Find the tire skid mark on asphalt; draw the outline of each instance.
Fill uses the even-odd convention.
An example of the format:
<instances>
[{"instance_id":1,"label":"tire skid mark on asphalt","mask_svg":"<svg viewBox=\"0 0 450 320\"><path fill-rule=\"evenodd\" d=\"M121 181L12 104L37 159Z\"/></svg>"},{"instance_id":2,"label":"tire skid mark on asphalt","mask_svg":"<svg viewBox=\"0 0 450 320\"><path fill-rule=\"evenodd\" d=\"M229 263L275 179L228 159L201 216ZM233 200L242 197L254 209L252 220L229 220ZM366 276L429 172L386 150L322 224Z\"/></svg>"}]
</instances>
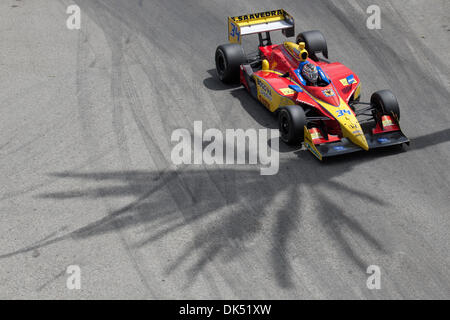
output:
<instances>
[{"instance_id":1,"label":"tire skid mark on asphalt","mask_svg":"<svg viewBox=\"0 0 450 320\"><path fill-rule=\"evenodd\" d=\"M0 201L7 200L26 194L31 193L43 188L51 185L58 182L61 179L58 177L52 177L46 179L42 182L25 188L13 191L8 192L0 196ZM66 170L69 171L79 171L95 163L101 161L105 157L110 154L114 149L111 147L94 156L90 157L85 161L81 164Z\"/></svg>"},{"instance_id":2,"label":"tire skid mark on asphalt","mask_svg":"<svg viewBox=\"0 0 450 320\"><path fill-rule=\"evenodd\" d=\"M428 76L435 76L436 72L442 79L441 80L449 82L450 67L442 60L443 59L417 37L419 36L415 34L409 29L404 27L402 36L405 42L414 44L408 46L409 50L413 53L416 59L416 63L420 66L424 61L424 58L428 62L426 68L422 68L423 75ZM408 24L397 7L388 2L385 4L390 7L392 14L383 16L391 25L397 24L401 26L407 26ZM449 94L450 92L450 87L443 85L438 79L434 79L438 82L439 91L440 89L441 94L445 95L444 90ZM418 50L421 57L420 59L413 51L412 48L416 51ZM426 72L432 68L435 72Z\"/></svg>"},{"instance_id":3,"label":"tire skid mark on asphalt","mask_svg":"<svg viewBox=\"0 0 450 320\"><path fill-rule=\"evenodd\" d=\"M152 68L154 73L155 71L156 70L158 69ZM152 78L153 77L149 75L149 79L151 80ZM225 195L224 199L228 198L226 196ZM142 65L145 65L143 62ZM215 182L213 180L210 181Z\"/></svg>"},{"instance_id":4,"label":"tire skid mark on asphalt","mask_svg":"<svg viewBox=\"0 0 450 320\"><path fill-rule=\"evenodd\" d=\"M96 126L91 121L92 117L89 115L90 111L88 107L89 105L89 97L87 92L82 92L89 90L82 84L86 81L88 73L88 66L92 64L92 62L88 63L86 54L87 52L86 47L89 43L86 35L80 37L80 41L78 47L78 67L77 86L79 91L78 94L78 101L80 113L80 117L82 129L82 133L86 142L86 146L90 155L98 153L99 148L99 144L96 140L95 136L91 133ZM151 296L156 297L156 296L146 279L139 265L137 254L129 245L119 225L117 225L117 234L141 281ZM104 200L105 207L111 212L113 209L108 202ZM109 48L113 50L113 46ZM99 167L97 165L93 167Z\"/></svg>"},{"instance_id":5,"label":"tire skid mark on asphalt","mask_svg":"<svg viewBox=\"0 0 450 320\"><path fill-rule=\"evenodd\" d=\"M44 138L51 132L64 127L72 120L68 118L58 123L58 125L48 128L44 130L40 133L33 137L29 140L17 146L12 150L3 150L7 152L0 155L0 160L4 161L4 159L14 155L17 153L22 151L28 147L33 145L39 140ZM27 150L27 157L24 162L28 162L28 158L29 159L35 156L35 154L30 154L29 150ZM11 145L11 142L14 141L14 136L10 141L3 145L0 150L7 145Z\"/></svg>"},{"instance_id":6,"label":"tire skid mark on asphalt","mask_svg":"<svg viewBox=\"0 0 450 320\"><path fill-rule=\"evenodd\" d=\"M159 70L157 69L153 69L153 73L155 70ZM149 78L151 78L150 75ZM199 267L198 269L200 269ZM226 198L226 197L225 196L225 198ZM201 261L200 260L200 262L201 262Z\"/></svg>"},{"instance_id":7,"label":"tire skid mark on asphalt","mask_svg":"<svg viewBox=\"0 0 450 320\"><path fill-rule=\"evenodd\" d=\"M223 198L227 201L228 201L228 199L227 194L231 194L232 193L224 193L226 194L222 193ZM214 180L210 180L213 182L214 182ZM217 189L220 189L218 186ZM181 203L183 203L182 201Z\"/></svg>"},{"instance_id":8,"label":"tire skid mark on asphalt","mask_svg":"<svg viewBox=\"0 0 450 320\"><path fill-rule=\"evenodd\" d=\"M150 128L144 110L143 112L142 104L139 100L138 95L132 83L131 77L127 74L126 79L122 79L121 84L125 92L127 99L130 104L131 109L136 123L137 124L148 150L150 154L153 158L158 155L162 156L160 150L154 150L155 147L158 148L156 143L153 141L152 136L148 133L146 128ZM185 187L181 188L186 190L192 200L193 196L189 191L189 188ZM173 197L177 198L177 195L179 198L179 193L172 193ZM179 180L178 186L183 186L183 181ZM185 202L181 202L181 205L179 206L180 210L185 203ZM162 160L154 162L157 164L163 162ZM122 77L125 73L122 71ZM146 198L138 200L141 201ZM161 170L161 167L157 168Z\"/></svg>"},{"instance_id":9,"label":"tire skid mark on asphalt","mask_svg":"<svg viewBox=\"0 0 450 320\"><path fill-rule=\"evenodd\" d=\"M275 197L285 192L290 201L302 196L307 196L306 192L297 191L294 186L299 184L306 188L319 184L330 187L334 193L345 185L336 184L328 186L330 176L340 177L341 173L353 169L355 161L349 161L350 165L342 165L336 168L336 173L326 166L322 167L323 173L313 172L317 167L316 163L312 164L303 157L294 160L305 162L301 165L287 162L291 169L284 168L278 176L273 179L259 178L252 178L257 182L253 184L241 177L242 173L236 170L224 170L222 176L213 169L208 170L202 167L197 174L190 172L186 169L167 168L165 158L161 150L157 148L163 141L167 141L167 135L163 137L152 131L154 119L148 118L137 87L133 80L132 74L127 63L127 59L122 57L112 78L113 86L118 90L113 90L119 103L113 105L115 112L114 128L118 130L117 139L119 144L124 144L121 149L121 158L125 168L128 168L131 155L122 153L127 153L128 149L126 145L128 137L125 135L123 117L124 109L120 102L122 98L120 89L124 92L127 99L123 102L130 105L130 109L144 141L148 143L147 150L151 156L159 157L163 160L154 165L159 165L163 169L158 169L158 178L162 181L159 187L164 187L169 195L173 198L178 209L177 216L173 219L175 225L168 225L170 231L174 230L178 227L189 226L196 235L191 248L189 246L180 257L179 261L185 261L183 257L198 253L203 253L192 268L197 268L196 272L205 274L205 270L201 270L203 266L209 264L217 257L227 258L222 252L229 250L232 255L244 254L246 237L252 237L253 233L262 233L262 227L257 225L264 219L268 219L268 212L264 212L269 203L275 202ZM283 265L289 264L289 259L286 252L295 245L296 240L301 239L298 235L287 240L289 232L299 229L300 221L294 220L303 217L309 212L304 212L303 207L301 213L292 209L289 213L282 211L291 209L288 201L279 205L279 211L271 228L272 233L264 236L271 239L273 247L272 257L274 268L278 273L286 272L286 275L279 275L278 284L285 284L284 288L289 287L289 282L296 284L300 282L297 275L293 278L292 270L283 268ZM226 285L233 288L236 296L240 297L260 295L277 295L281 297L287 291L279 290L269 293L258 292L254 293L243 285L249 283L247 278L251 278L253 269L257 268L257 264L249 258L245 259L240 258L240 267L229 268L227 263L212 263L213 267L222 274L227 283ZM119 209L110 210L111 214L103 219L76 231L69 236L58 238L63 239L82 237L86 237L95 232L99 225L114 222L119 233L124 227L120 220L114 221L115 216L119 218L121 214L138 210L141 203L146 201L152 193L152 188L147 192L133 185L131 173L126 173L125 177L133 190L140 195L137 200ZM338 240L326 245L327 249L333 249L334 245L339 244L338 251L344 250L344 254L350 256L349 260L359 266L368 262L367 257L379 257L378 250L370 250L369 253L360 255L356 252L350 252L355 248L360 250L360 246L352 247L358 237L358 231L355 238L350 229L349 235L341 234L352 227L348 226L343 229L335 230L327 228L332 236L336 232ZM328 212L340 203L334 201L323 191L322 199L317 200L319 204L323 201L324 205L319 213L324 225L340 228L345 224L345 218L340 219L341 210L337 209L337 217L333 217L333 212ZM110 18L110 24L105 27L108 39L112 43L111 47L115 48L126 37L129 30L106 14L101 18L107 22ZM188 84L178 84L172 88L169 84L169 76L174 70L169 66L161 68L161 62L157 62L155 68L147 74L149 78L157 71L162 71L164 78L162 82L167 82L168 93L175 93L181 88L189 88ZM120 50L132 56L137 55L141 64L147 67L147 60L151 60L145 56L152 57L149 50L134 49L136 41L133 37L129 46L119 45ZM153 110L162 118L171 119L166 117L177 113L180 110L163 103L173 103L172 99L168 98L162 102L166 110ZM201 225L195 226L197 222L201 223L205 219L212 215L223 215L229 215L216 222L215 229L208 224L205 228ZM339 286L346 295L350 290L343 284L350 279L352 285L356 282L351 278L338 275L340 286L333 283L328 285ZM326 275L329 270L321 265L317 259L310 254L311 261L307 261L312 265L316 264L322 266L319 273L324 279L329 279ZM440 274L443 268L436 266L431 272L438 271L436 280L441 279L444 284L439 287L442 293L448 280ZM187 112L187 117L181 116L174 117L174 121L178 121L182 124L192 124L192 115ZM196 204L204 199L204 190L212 185L214 187L205 194L215 199L202 206ZM428 265L436 261L435 255L431 249L426 257L429 261ZM256 192L241 196L238 192L254 187ZM403 241L408 244L417 244L422 241L411 236L408 241ZM403 295L408 296L405 285L400 285L399 291ZM119 37L114 36L114 28L120 29L123 33ZM204 276L214 281L218 276L208 273ZM218 211L209 210L208 203L219 207ZM176 224L179 220L178 215L180 211L184 216L183 222ZM95 123L86 124L84 128L93 130ZM420 249L412 256L416 257L421 255L425 249ZM189 175L199 174L200 178L190 180ZM250 223L238 215L251 216ZM159 82L155 80L154 89L159 92ZM158 46L161 42L153 39L149 42ZM363 197L368 203L378 199ZM193 94L188 96L187 100L199 98ZM207 187L195 185L195 182L203 182ZM232 229L228 227L235 225L240 228L244 223L242 229ZM427 267L426 260L421 262L421 268ZM356 198L360 198L366 194L362 191L363 195L355 193ZM381 211L383 203L375 201ZM163 128L171 128L170 124L164 123ZM156 50L152 53L159 57L160 51ZM217 102L217 107L224 106L223 102ZM410 277L406 276L402 281L408 282ZM367 223L367 219L362 218L363 226ZM92 153L97 154L96 148L91 148ZM145 47L146 43L139 42L139 46ZM348 264L345 259L343 263L345 268ZM356 175L344 177L353 179ZM101 7L99 11L98 15L103 14ZM164 37L168 34L162 34L157 37ZM190 80L186 73L184 79ZM237 250L233 251L233 242ZM295 291L289 291L292 297ZM157 16L157 9L152 12ZM105 198L105 193L98 197ZM350 193L357 190L346 190ZM88 138L96 135L88 134ZM302 173L298 172L298 169L303 169ZM374 249L380 248L375 244ZM263 245L268 241L261 241ZM278 276L270 274L272 278ZM334 295L340 291L333 291ZM224 211L219 211L221 206ZM184 182L185 186L179 186ZM147 223L143 219L141 223ZM168 220L162 220L165 224ZM216 290L212 286L210 290ZM370 292L366 295L371 297ZM99 141L98 137L93 138ZM128 52L128 47L132 48ZM152 108L157 107L152 104ZM246 204L250 208L245 208ZM54 240L49 240L48 244ZM346 248L346 244L351 248Z\"/></svg>"},{"instance_id":10,"label":"tire skid mark on asphalt","mask_svg":"<svg viewBox=\"0 0 450 320\"><path fill-rule=\"evenodd\" d=\"M346 15L343 9L328 1L327 7L330 12L333 12L336 17L348 31L348 34L363 40L365 45L361 47L370 58L370 62L375 64L379 70L382 70L386 74L385 79L389 84L401 97L410 97L410 101L406 107L411 111L419 112L425 107L416 103L417 93L424 93L428 101L428 105L436 105L445 104L450 98L450 92L439 82L434 78L430 78L428 74L423 72L422 67L416 62L402 58L410 56L411 52L397 52L396 49L405 48L409 49L406 44L402 46L398 43L395 44L395 48L382 40L378 32L368 32L364 29L354 28L354 25L348 15ZM427 49L415 39L409 36L407 30L404 30L403 34L411 42L416 44L418 50L424 50L430 55L429 49ZM384 24L389 23L394 26L393 21L389 21L389 17L383 20ZM429 92L437 92L441 98L439 99L433 94L426 94ZM403 82L408 84L408 86L398 86L397 84ZM448 117L447 113L443 112L439 117ZM435 112L442 112L438 108ZM422 80L424 79L430 80L429 82ZM415 96L410 96L412 92ZM398 69L402 70L399 73Z\"/></svg>"}]
</instances>

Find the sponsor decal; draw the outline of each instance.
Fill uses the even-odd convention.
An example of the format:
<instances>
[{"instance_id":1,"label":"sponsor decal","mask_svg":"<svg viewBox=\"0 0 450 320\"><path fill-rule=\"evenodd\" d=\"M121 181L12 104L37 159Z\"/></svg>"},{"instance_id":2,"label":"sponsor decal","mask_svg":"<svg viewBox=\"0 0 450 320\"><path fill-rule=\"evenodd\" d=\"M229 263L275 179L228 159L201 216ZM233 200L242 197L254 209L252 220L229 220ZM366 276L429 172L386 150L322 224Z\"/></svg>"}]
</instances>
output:
<instances>
[{"instance_id":1,"label":"sponsor decal","mask_svg":"<svg viewBox=\"0 0 450 320\"><path fill-rule=\"evenodd\" d=\"M339 80L343 86L348 86L354 83L358 83L357 82L353 75L349 76L345 78Z\"/></svg>"},{"instance_id":2,"label":"sponsor decal","mask_svg":"<svg viewBox=\"0 0 450 320\"><path fill-rule=\"evenodd\" d=\"M390 139L386 138L379 138L377 139L380 144L381 142L381 144L390 142Z\"/></svg>"},{"instance_id":3,"label":"sponsor decal","mask_svg":"<svg viewBox=\"0 0 450 320\"><path fill-rule=\"evenodd\" d=\"M293 89L289 88L283 88L279 90L281 91L280 92L284 95L291 95L295 93L295 91Z\"/></svg>"},{"instance_id":4,"label":"sponsor decal","mask_svg":"<svg viewBox=\"0 0 450 320\"><path fill-rule=\"evenodd\" d=\"M306 143L306 147L319 159L321 160L322 158L321 154L318 152L313 148L311 146L309 143Z\"/></svg>"},{"instance_id":5,"label":"sponsor decal","mask_svg":"<svg viewBox=\"0 0 450 320\"><path fill-rule=\"evenodd\" d=\"M309 130L310 134L311 134L312 139L320 139L324 137L322 135L318 128L312 128L310 129Z\"/></svg>"},{"instance_id":6,"label":"sponsor decal","mask_svg":"<svg viewBox=\"0 0 450 320\"><path fill-rule=\"evenodd\" d=\"M237 22L241 22L253 20L262 18L266 18L270 17L279 16L283 15L283 10L279 9L281 10L275 10L264 12L257 13L244 15L233 17L231 17L231 19Z\"/></svg>"},{"instance_id":7,"label":"sponsor decal","mask_svg":"<svg viewBox=\"0 0 450 320\"><path fill-rule=\"evenodd\" d=\"M236 37L237 42L240 42L240 33L238 27L233 23L231 23L231 30L230 35L233 39L234 38Z\"/></svg>"},{"instance_id":8,"label":"sponsor decal","mask_svg":"<svg viewBox=\"0 0 450 320\"><path fill-rule=\"evenodd\" d=\"M350 110L342 109L338 109L340 110L336 110L337 115L338 113L337 117L340 117L345 115L346 114L351 115L351 111Z\"/></svg>"},{"instance_id":9,"label":"sponsor decal","mask_svg":"<svg viewBox=\"0 0 450 320\"><path fill-rule=\"evenodd\" d=\"M349 127L353 129L357 129L360 128L359 124L355 122L350 122L348 125ZM347 119L348 121L348 118Z\"/></svg>"},{"instance_id":10,"label":"sponsor decal","mask_svg":"<svg viewBox=\"0 0 450 320\"><path fill-rule=\"evenodd\" d=\"M322 92L326 97L330 97L335 95L335 92L331 89L324 89L326 90L322 90Z\"/></svg>"},{"instance_id":11,"label":"sponsor decal","mask_svg":"<svg viewBox=\"0 0 450 320\"><path fill-rule=\"evenodd\" d=\"M336 146L335 145L334 150L341 151L345 150L346 148L342 146Z\"/></svg>"},{"instance_id":12,"label":"sponsor decal","mask_svg":"<svg viewBox=\"0 0 450 320\"><path fill-rule=\"evenodd\" d=\"M382 122L383 127L389 126L393 125L392 120L390 118L384 117L384 118Z\"/></svg>"},{"instance_id":13,"label":"sponsor decal","mask_svg":"<svg viewBox=\"0 0 450 320\"><path fill-rule=\"evenodd\" d=\"M258 78L257 77L257 81L259 89L260 94L264 96L264 97L270 101L272 101L272 91L263 81Z\"/></svg>"}]
</instances>

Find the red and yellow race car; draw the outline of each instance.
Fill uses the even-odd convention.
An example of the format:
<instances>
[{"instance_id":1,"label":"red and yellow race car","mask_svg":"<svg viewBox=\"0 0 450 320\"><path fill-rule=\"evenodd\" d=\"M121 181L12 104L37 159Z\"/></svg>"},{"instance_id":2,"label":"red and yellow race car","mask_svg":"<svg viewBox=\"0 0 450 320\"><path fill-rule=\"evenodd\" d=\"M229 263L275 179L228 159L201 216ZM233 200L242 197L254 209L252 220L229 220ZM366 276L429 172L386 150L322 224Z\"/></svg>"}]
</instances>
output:
<instances>
[{"instance_id":1,"label":"red and yellow race car","mask_svg":"<svg viewBox=\"0 0 450 320\"><path fill-rule=\"evenodd\" d=\"M297 35L295 43L287 41L282 44L272 45L270 31L281 30L286 37L293 37L295 33L294 19L285 11L280 9L271 11L232 17L228 17L228 33L229 43L218 46L215 55L216 68L220 80L226 83L240 83L271 112L278 114L280 137L287 144L303 144L320 160L326 157L358 151L408 143L408 139L402 132L399 125L400 111L396 96L389 90L381 90L372 94L369 102L359 102L361 89L359 77L349 68L338 62L329 62L328 57L328 50L325 38L321 32L316 30L303 32ZM241 37L251 34L259 34L259 48L255 53L246 54L241 44Z\"/></svg>"}]
</instances>

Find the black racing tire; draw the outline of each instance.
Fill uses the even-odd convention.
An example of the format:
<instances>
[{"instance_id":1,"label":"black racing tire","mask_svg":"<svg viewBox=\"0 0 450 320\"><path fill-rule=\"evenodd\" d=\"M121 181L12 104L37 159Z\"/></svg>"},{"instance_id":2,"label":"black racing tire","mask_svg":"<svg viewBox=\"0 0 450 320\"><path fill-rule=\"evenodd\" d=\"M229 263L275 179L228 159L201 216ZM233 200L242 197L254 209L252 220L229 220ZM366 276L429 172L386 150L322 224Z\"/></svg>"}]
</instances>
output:
<instances>
[{"instance_id":1,"label":"black racing tire","mask_svg":"<svg viewBox=\"0 0 450 320\"><path fill-rule=\"evenodd\" d=\"M306 31L301 33L297 35L296 42L297 44L301 42L305 42L305 47L309 55L313 60L318 61L317 53L321 52L324 57L328 59L328 54L327 43L325 38L323 34L318 30L313 30L311 31Z\"/></svg>"},{"instance_id":2,"label":"black racing tire","mask_svg":"<svg viewBox=\"0 0 450 320\"><path fill-rule=\"evenodd\" d=\"M304 127L306 123L306 118L304 110L300 106L296 105L290 105L288 106L280 107L278 117L280 136L281 140L287 144L292 145L299 144L303 142L304 138Z\"/></svg>"},{"instance_id":3,"label":"black racing tire","mask_svg":"<svg viewBox=\"0 0 450 320\"><path fill-rule=\"evenodd\" d=\"M245 63L247 60L243 49L240 44L224 44L217 47L215 55L215 61L217 73L220 80L225 83L239 83L240 65Z\"/></svg>"},{"instance_id":4,"label":"black racing tire","mask_svg":"<svg viewBox=\"0 0 450 320\"><path fill-rule=\"evenodd\" d=\"M400 118L400 111L398 102L395 96L392 91L385 89L387 90L382 90L374 92L371 96L370 102L375 111L375 114L379 116L384 115L394 115L399 122Z\"/></svg>"}]
</instances>

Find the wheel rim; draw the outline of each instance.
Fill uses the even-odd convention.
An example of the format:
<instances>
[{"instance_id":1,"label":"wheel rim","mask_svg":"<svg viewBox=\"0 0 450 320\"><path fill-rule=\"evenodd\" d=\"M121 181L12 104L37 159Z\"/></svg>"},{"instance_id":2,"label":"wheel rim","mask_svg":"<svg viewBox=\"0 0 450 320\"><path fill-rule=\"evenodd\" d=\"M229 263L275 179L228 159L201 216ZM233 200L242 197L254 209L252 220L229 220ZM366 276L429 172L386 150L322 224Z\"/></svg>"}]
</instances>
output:
<instances>
[{"instance_id":1,"label":"wheel rim","mask_svg":"<svg viewBox=\"0 0 450 320\"><path fill-rule=\"evenodd\" d=\"M286 139L289 133L290 128L289 119L285 115L281 115L279 124L279 128L281 135L283 139Z\"/></svg>"},{"instance_id":2,"label":"wheel rim","mask_svg":"<svg viewBox=\"0 0 450 320\"><path fill-rule=\"evenodd\" d=\"M217 70L220 75L224 75L223 74L226 68L226 62L224 57L222 53L223 52L219 52L216 63L217 65Z\"/></svg>"}]
</instances>

